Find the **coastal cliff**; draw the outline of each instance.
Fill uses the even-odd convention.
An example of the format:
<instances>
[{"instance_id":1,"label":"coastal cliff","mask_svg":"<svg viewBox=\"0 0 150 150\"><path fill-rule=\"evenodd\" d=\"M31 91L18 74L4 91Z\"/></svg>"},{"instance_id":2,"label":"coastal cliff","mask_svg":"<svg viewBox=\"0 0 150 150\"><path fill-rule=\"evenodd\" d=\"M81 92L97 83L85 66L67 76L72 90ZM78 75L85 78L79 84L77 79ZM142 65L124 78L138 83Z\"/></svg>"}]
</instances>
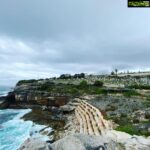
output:
<instances>
[{"instance_id":1,"label":"coastal cliff","mask_svg":"<svg viewBox=\"0 0 150 150\"><path fill-rule=\"evenodd\" d=\"M9 93L5 100L0 106L4 108L30 108L33 110L22 118L25 120L31 120L35 123L48 126L53 128L53 132L49 136L53 137L48 143L44 140L41 144L34 147L36 143L40 142L39 139L31 138L26 141L25 142L20 149L40 149L39 145L44 149L61 149L66 150L70 148L70 144L82 149L98 149L98 148L114 150L119 149L133 149L133 145L136 145L136 148L146 145L144 150L148 150L150 139L149 140L150 132L150 114L149 92L148 85L145 86L143 78L137 79L134 77L128 79L128 77L109 77L93 78L91 77L75 79L60 79L32 80L27 80L19 81L13 91ZM92 147L89 144L91 140L94 143ZM136 86L135 87L135 83L141 83ZM92 116L99 115L96 118ZM95 115L95 111L100 113L96 114ZM96 124L101 121L101 124ZM76 142L81 144L76 145ZM97 142L98 140L104 142ZM105 145L106 142L108 146Z\"/></svg>"}]
</instances>

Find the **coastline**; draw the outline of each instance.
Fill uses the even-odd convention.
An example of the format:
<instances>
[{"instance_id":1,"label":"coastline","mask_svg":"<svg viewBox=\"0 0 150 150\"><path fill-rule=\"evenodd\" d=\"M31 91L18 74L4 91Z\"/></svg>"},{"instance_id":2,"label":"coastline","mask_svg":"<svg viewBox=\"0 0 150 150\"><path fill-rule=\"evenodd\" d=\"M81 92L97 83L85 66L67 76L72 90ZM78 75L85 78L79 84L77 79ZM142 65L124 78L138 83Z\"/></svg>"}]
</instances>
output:
<instances>
[{"instance_id":1,"label":"coastline","mask_svg":"<svg viewBox=\"0 0 150 150\"><path fill-rule=\"evenodd\" d=\"M65 80L59 79L55 80L49 79L50 80L30 81L19 81L13 91L8 93L6 99L4 108L22 109L32 109L32 112L26 114L21 118L25 121L30 121L36 124L44 126L44 128L35 132L50 138L43 140L43 138L35 137L31 132L31 136L21 145L20 150L38 149L41 144L43 150L59 150L61 144L63 146L62 150L70 149L69 143L75 147L83 147L83 150L86 150L85 144L90 148L95 148L101 144L103 147L106 142L111 148L110 150L115 150L119 147L123 150L128 147L132 147L131 149L135 148L135 142L137 147L144 146L142 145L150 146L149 131L149 124L148 126L150 115L149 102L148 95L141 90L140 94L138 90L128 89L118 86L110 87L110 83L104 86L102 82L87 83L87 81L78 79L72 80L73 84L70 84L70 80ZM94 143L93 147L89 146L90 141ZM98 138L103 143L96 142ZM75 145L77 140L81 144ZM52 128L51 133L48 127ZM76 84L76 80L78 81L78 85ZM121 80L126 83L124 79Z\"/></svg>"},{"instance_id":2,"label":"coastline","mask_svg":"<svg viewBox=\"0 0 150 150\"><path fill-rule=\"evenodd\" d=\"M45 142L47 141L51 142L53 138L52 137L51 132L52 134L53 130L52 128L48 126L35 123L34 122L30 120L26 121L23 118L23 116L27 114L32 112L32 110L30 109L5 109L1 110L0 109L1 120L0 133L1 131L0 140L1 140L0 144L0 148L10 150L15 150L21 147L22 144L27 140L35 138L40 140L41 141ZM10 138L10 137L12 138L8 141L6 140ZM16 142L12 139L16 139L17 140ZM4 120L1 119L3 118Z\"/></svg>"},{"instance_id":3,"label":"coastline","mask_svg":"<svg viewBox=\"0 0 150 150\"><path fill-rule=\"evenodd\" d=\"M41 141L40 139L36 138L32 138L32 137L26 140L20 148L19 150L28 150L28 148L35 149L52 150L61 150L59 149L66 150L70 150L70 146L72 150L82 149L80 150L84 150L89 149L93 150L101 148L105 150L105 149L112 150L125 150L127 149L132 150L132 149L141 147L145 150L149 150L150 142L150 138L146 138L141 136L131 135L128 134L123 132L116 131L110 128L106 129L106 130L100 127L101 129L101 133L103 134L95 135L93 134L95 133L87 133L82 131L84 130L80 129L82 125L78 122L78 118L80 120L74 113L70 113L67 117L68 119L65 126L62 131L57 133L57 134L61 135L57 139L51 142L49 141ZM88 104L90 103L86 103L92 98L86 99L87 95L86 98L82 96L82 99L75 99L74 103L75 105L77 101L82 101L83 99L87 101L85 103L94 109L98 109ZM104 116L99 117L102 119L106 127L108 122L111 126L113 122L109 121L106 121L103 117ZM88 127L90 123L86 122L85 121L88 130L92 130L92 127ZM80 111L82 111L84 115L86 115L84 109ZM78 106L77 104L77 108L80 107L80 102ZM40 143L39 147L35 144ZM92 125L96 124L94 122L90 124ZM89 110L88 107L87 110ZM87 116L86 119L88 119ZM85 109L86 111L86 106Z\"/></svg>"},{"instance_id":4,"label":"coastline","mask_svg":"<svg viewBox=\"0 0 150 150\"><path fill-rule=\"evenodd\" d=\"M99 136L83 134L80 133L80 126L74 113L74 111L72 112L70 108L73 104L78 106L77 103L78 101L82 101L83 99L90 102L92 97L89 97L85 96L87 97L83 97L80 99L75 99L70 103L66 105L59 108L60 109L66 113L62 116L67 118L67 120L65 120L65 124L63 125L61 130L58 130L61 128L57 126L57 128L53 130L47 130L50 124L46 121L49 121L50 117L52 114L48 111L44 110L40 107L36 108L38 110L34 110L32 107L33 111L32 113L31 109L28 113L21 117L21 119L23 119L26 121L31 120L34 122L41 124L45 123L46 126L38 125L34 125L31 131L30 135L22 144L18 150L38 149L40 150L41 148L44 150L59 150L61 146L62 148L63 146L63 150L69 150L70 146L70 144L74 146L75 147L82 147L83 149L84 150L84 144L88 145L89 149L91 147L95 148L100 145L104 146L105 141L109 146L110 147L112 148L107 150L115 150L120 147L120 150L125 150L123 142L122 144L118 144L121 142L115 142L115 137L111 135L115 134L115 135L120 137L123 141L123 136L127 141L132 141L133 142L132 138L140 138L137 136L132 136L125 133L113 131L108 131L106 135L99 135ZM141 143L143 140L147 144L148 144L146 139L141 139ZM93 144L92 146L88 144L92 144L90 142L91 140ZM75 142L77 141L80 143L79 145ZM126 145L131 144L131 142L130 142ZM43 119L44 117L44 120L40 120ZM72 149L75 150L77 149Z\"/></svg>"}]
</instances>

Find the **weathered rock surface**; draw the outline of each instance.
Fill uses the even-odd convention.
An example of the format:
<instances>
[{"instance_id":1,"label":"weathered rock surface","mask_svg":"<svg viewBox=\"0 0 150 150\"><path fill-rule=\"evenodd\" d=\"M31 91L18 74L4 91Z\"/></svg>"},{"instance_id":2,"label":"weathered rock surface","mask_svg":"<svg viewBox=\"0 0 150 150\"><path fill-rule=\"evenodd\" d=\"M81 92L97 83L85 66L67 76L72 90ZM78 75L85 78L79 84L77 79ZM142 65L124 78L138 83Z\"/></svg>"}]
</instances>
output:
<instances>
[{"instance_id":1,"label":"weathered rock surface","mask_svg":"<svg viewBox=\"0 0 150 150\"><path fill-rule=\"evenodd\" d=\"M76 134L67 136L64 138L57 141L52 144L45 142L47 141L42 141L41 139L35 138L27 139L24 143L20 148L19 150L150 150L150 143L149 139L145 139L142 137L138 137L136 136L132 137L129 135L128 134L115 131L113 131L109 132L104 136L99 136L80 134Z\"/></svg>"},{"instance_id":2,"label":"weathered rock surface","mask_svg":"<svg viewBox=\"0 0 150 150\"><path fill-rule=\"evenodd\" d=\"M70 105L63 105L65 106L61 106L60 109L62 112L67 113L74 111L75 107Z\"/></svg>"},{"instance_id":3,"label":"weathered rock surface","mask_svg":"<svg viewBox=\"0 0 150 150\"><path fill-rule=\"evenodd\" d=\"M82 131L80 134L75 134L75 126L74 121L70 119L70 123L65 126L64 129L68 131L62 135L63 138L51 144L45 142L39 141L39 139L31 139L26 141L22 146L20 150L51 150L104 150L150 150L150 139L142 136L133 136L126 133L113 130L109 126L109 122L105 120L99 110L92 106L86 102L82 102L80 105L82 109L78 109L80 108L79 106L76 108L78 112L79 116L73 117L75 118L77 117L78 122L79 120L79 124L77 126L81 129L77 132Z\"/></svg>"},{"instance_id":4,"label":"weathered rock surface","mask_svg":"<svg viewBox=\"0 0 150 150\"><path fill-rule=\"evenodd\" d=\"M125 150L150 150L150 139L148 138L146 138L142 136L132 136L126 133L113 130L108 131L105 135L105 137L107 137L118 143L120 143L124 146Z\"/></svg>"},{"instance_id":5,"label":"weathered rock surface","mask_svg":"<svg viewBox=\"0 0 150 150\"><path fill-rule=\"evenodd\" d=\"M76 109L76 116L78 121L80 125L80 133L82 133L90 135L102 135L100 136L107 139L111 139L112 141L116 141L117 143L121 143L124 147L125 149L129 150L133 150L133 149L137 150L140 149L145 150L149 150L150 148L150 139L140 136L132 136L126 133L113 130L112 130L110 122L105 120L102 115L100 111L98 109L84 101L82 101ZM111 147L111 149L115 149L119 147L115 146L113 147Z\"/></svg>"},{"instance_id":6,"label":"weathered rock surface","mask_svg":"<svg viewBox=\"0 0 150 150\"><path fill-rule=\"evenodd\" d=\"M115 97L107 95L103 95L97 98L93 95L94 96L84 96L79 99L77 98L72 105L72 101L65 95L61 95L58 91L62 89L61 85L56 85L61 87L54 91L51 90L45 91L37 87L41 85L39 82L37 83L18 85L15 89L15 95L10 95L11 102L15 99L15 103L26 105L37 105L40 107L45 106L41 108L46 111L39 114L36 112L31 115L25 116L30 119L32 118L35 122L40 120L41 124L45 123L49 125L55 130L59 128L63 131L54 132L57 136L56 140L62 138L62 139L52 144L49 144L39 139L32 138L27 140L22 146L20 150L49 150L47 149L54 150L96 150L100 149L105 150L125 150L123 149L132 150L150 150L150 139L142 137L136 136L132 136L125 133L112 130L109 123L111 121L106 121L105 118L107 116L112 119L121 121L118 123L129 123L134 122L134 123L146 121L150 118L150 111L140 98L135 98ZM92 105L98 108L99 112L93 108L93 112L91 108L83 104L77 109L78 121L72 118L75 117L74 110L75 108L81 100L86 100ZM146 123L144 127L146 132L150 131L150 126ZM50 83L47 87L54 86L54 85ZM76 131L81 133L83 134L76 134L75 135ZM51 121L55 125L50 125ZM143 132L143 126L141 126L142 130ZM118 90L114 92L119 92ZM56 93L56 95L52 93ZM117 123L117 121L114 122ZM62 132L62 134L59 133Z\"/></svg>"},{"instance_id":7,"label":"weathered rock surface","mask_svg":"<svg viewBox=\"0 0 150 150\"><path fill-rule=\"evenodd\" d=\"M119 144L118 144L111 140L111 139L100 136L91 136L80 134L75 134L77 135L67 136L64 138L58 141L51 145L51 149L54 150L100 150L98 149L107 150L105 149L110 150L123 150L123 147Z\"/></svg>"},{"instance_id":8,"label":"weathered rock surface","mask_svg":"<svg viewBox=\"0 0 150 150\"><path fill-rule=\"evenodd\" d=\"M111 139L100 136L91 136L80 134L76 134L74 135L64 137L66 138L60 139L61 140L54 142L56 143L50 144L48 143L38 139L39 138L35 138L27 139L24 143L19 149L20 150L100 150L98 149L105 150L124 150L124 147L120 144L113 141Z\"/></svg>"},{"instance_id":9,"label":"weathered rock surface","mask_svg":"<svg viewBox=\"0 0 150 150\"><path fill-rule=\"evenodd\" d=\"M50 150L50 148L49 144L44 141L40 140L42 139L34 138L30 138L26 140L18 150Z\"/></svg>"}]
</instances>

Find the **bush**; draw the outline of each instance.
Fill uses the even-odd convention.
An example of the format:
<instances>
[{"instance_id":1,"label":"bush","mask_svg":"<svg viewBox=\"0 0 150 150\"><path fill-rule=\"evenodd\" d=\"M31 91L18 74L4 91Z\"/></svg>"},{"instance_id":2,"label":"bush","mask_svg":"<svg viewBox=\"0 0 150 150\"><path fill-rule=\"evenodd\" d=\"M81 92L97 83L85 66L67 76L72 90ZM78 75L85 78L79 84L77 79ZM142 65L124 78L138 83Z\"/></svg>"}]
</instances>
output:
<instances>
[{"instance_id":1,"label":"bush","mask_svg":"<svg viewBox=\"0 0 150 150\"><path fill-rule=\"evenodd\" d=\"M72 77L76 79L77 78L85 78L85 74L83 73L79 74L76 74Z\"/></svg>"},{"instance_id":2,"label":"bush","mask_svg":"<svg viewBox=\"0 0 150 150\"><path fill-rule=\"evenodd\" d=\"M116 130L119 131L125 132L132 135L139 135L139 133L135 128L133 125L129 124L126 125L117 127Z\"/></svg>"},{"instance_id":3,"label":"bush","mask_svg":"<svg viewBox=\"0 0 150 150\"><path fill-rule=\"evenodd\" d=\"M75 95L79 95L80 93L80 91L76 88L71 88L69 91L69 93Z\"/></svg>"},{"instance_id":4,"label":"bush","mask_svg":"<svg viewBox=\"0 0 150 150\"><path fill-rule=\"evenodd\" d=\"M87 81L84 80L80 82L79 87L84 88L86 88L88 85Z\"/></svg>"},{"instance_id":5,"label":"bush","mask_svg":"<svg viewBox=\"0 0 150 150\"><path fill-rule=\"evenodd\" d=\"M136 89L142 89L149 90L150 88L150 86L148 85L139 85L136 84L129 86L129 88Z\"/></svg>"},{"instance_id":6,"label":"bush","mask_svg":"<svg viewBox=\"0 0 150 150\"><path fill-rule=\"evenodd\" d=\"M94 82L94 86L102 87L103 86L103 82L98 80Z\"/></svg>"},{"instance_id":7,"label":"bush","mask_svg":"<svg viewBox=\"0 0 150 150\"><path fill-rule=\"evenodd\" d=\"M93 93L91 94L105 94L106 96L107 92L105 89L97 88L99 87L94 87L91 92Z\"/></svg>"},{"instance_id":8,"label":"bush","mask_svg":"<svg viewBox=\"0 0 150 150\"><path fill-rule=\"evenodd\" d=\"M137 96L141 95L139 93L133 90L126 92L124 94L125 97Z\"/></svg>"},{"instance_id":9,"label":"bush","mask_svg":"<svg viewBox=\"0 0 150 150\"><path fill-rule=\"evenodd\" d=\"M38 81L34 79L30 79L32 80L21 80L17 83L17 87L18 86L22 84L34 83Z\"/></svg>"},{"instance_id":10,"label":"bush","mask_svg":"<svg viewBox=\"0 0 150 150\"><path fill-rule=\"evenodd\" d=\"M47 82L45 83L40 85L37 89L43 91L48 91L52 89L53 88L55 88L55 84L52 82Z\"/></svg>"},{"instance_id":11,"label":"bush","mask_svg":"<svg viewBox=\"0 0 150 150\"><path fill-rule=\"evenodd\" d=\"M60 75L59 79L71 79L71 75L69 74L64 74Z\"/></svg>"}]
</instances>

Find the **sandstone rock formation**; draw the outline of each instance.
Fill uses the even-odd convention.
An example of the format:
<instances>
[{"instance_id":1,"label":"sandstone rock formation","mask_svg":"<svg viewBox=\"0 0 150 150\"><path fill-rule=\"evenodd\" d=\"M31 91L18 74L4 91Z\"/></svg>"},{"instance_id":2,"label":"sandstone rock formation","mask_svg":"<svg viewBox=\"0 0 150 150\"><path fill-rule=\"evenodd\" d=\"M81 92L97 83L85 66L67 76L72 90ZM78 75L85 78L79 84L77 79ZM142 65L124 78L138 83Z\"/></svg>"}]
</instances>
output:
<instances>
[{"instance_id":1,"label":"sandstone rock formation","mask_svg":"<svg viewBox=\"0 0 150 150\"><path fill-rule=\"evenodd\" d=\"M84 101L82 101L78 106L75 111L76 117L80 125L80 133L91 135L101 136L105 139L106 138L111 139L111 140L116 142L117 143L121 143L124 147L125 149L130 150L134 150L132 149L139 150L137 149L146 150L150 150L150 139L140 136L132 136L126 133L113 130L112 130L111 126L111 122L105 120L102 115L100 111L98 109ZM114 146L113 149L118 148Z\"/></svg>"},{"instance_id":2,"label":"sandstone rock formation","mask_svg":"<svg viewBox=\"0 0 150 150\"><path fill-rule=\"evenodd\" d=\"M51 150L122 150L124 149L122 145L115 142L108 138L107 138L100 136L90 136L83 134L77 134L75 135L67 136L64 138L58 141L51 145Z\"/></svg>"},{"instance_id":3,"label":"sandstone rock formation","mask_svg":"<svg viewBox=\"0 0 150 150\"><path fill-rule=\"evenodd\" d=\"M74 133L74 130L75 126L73 127L74 122L70 122L69 127L64 127L69 129L66 130L73 130L71 131L66 131L69 133L65 133L60 140L57 141L52 144L48 143L45 141L41 141L40 139L32 138L28 139L21 147L19 150L150 150L150 138L146 138L142 136L132 136L126 133L113 130L112 127L112 122L104 119L102 113L95 107L91 105L85 101L81 101L81 99L75 99L74 104L70 103L70 104L66 106L63 106L64 111L70 111L69 105L70 106L76 106L75 113L75 115L73 115L78 122L79 132L81 133Z\"/></svg>"}]
</instances>

